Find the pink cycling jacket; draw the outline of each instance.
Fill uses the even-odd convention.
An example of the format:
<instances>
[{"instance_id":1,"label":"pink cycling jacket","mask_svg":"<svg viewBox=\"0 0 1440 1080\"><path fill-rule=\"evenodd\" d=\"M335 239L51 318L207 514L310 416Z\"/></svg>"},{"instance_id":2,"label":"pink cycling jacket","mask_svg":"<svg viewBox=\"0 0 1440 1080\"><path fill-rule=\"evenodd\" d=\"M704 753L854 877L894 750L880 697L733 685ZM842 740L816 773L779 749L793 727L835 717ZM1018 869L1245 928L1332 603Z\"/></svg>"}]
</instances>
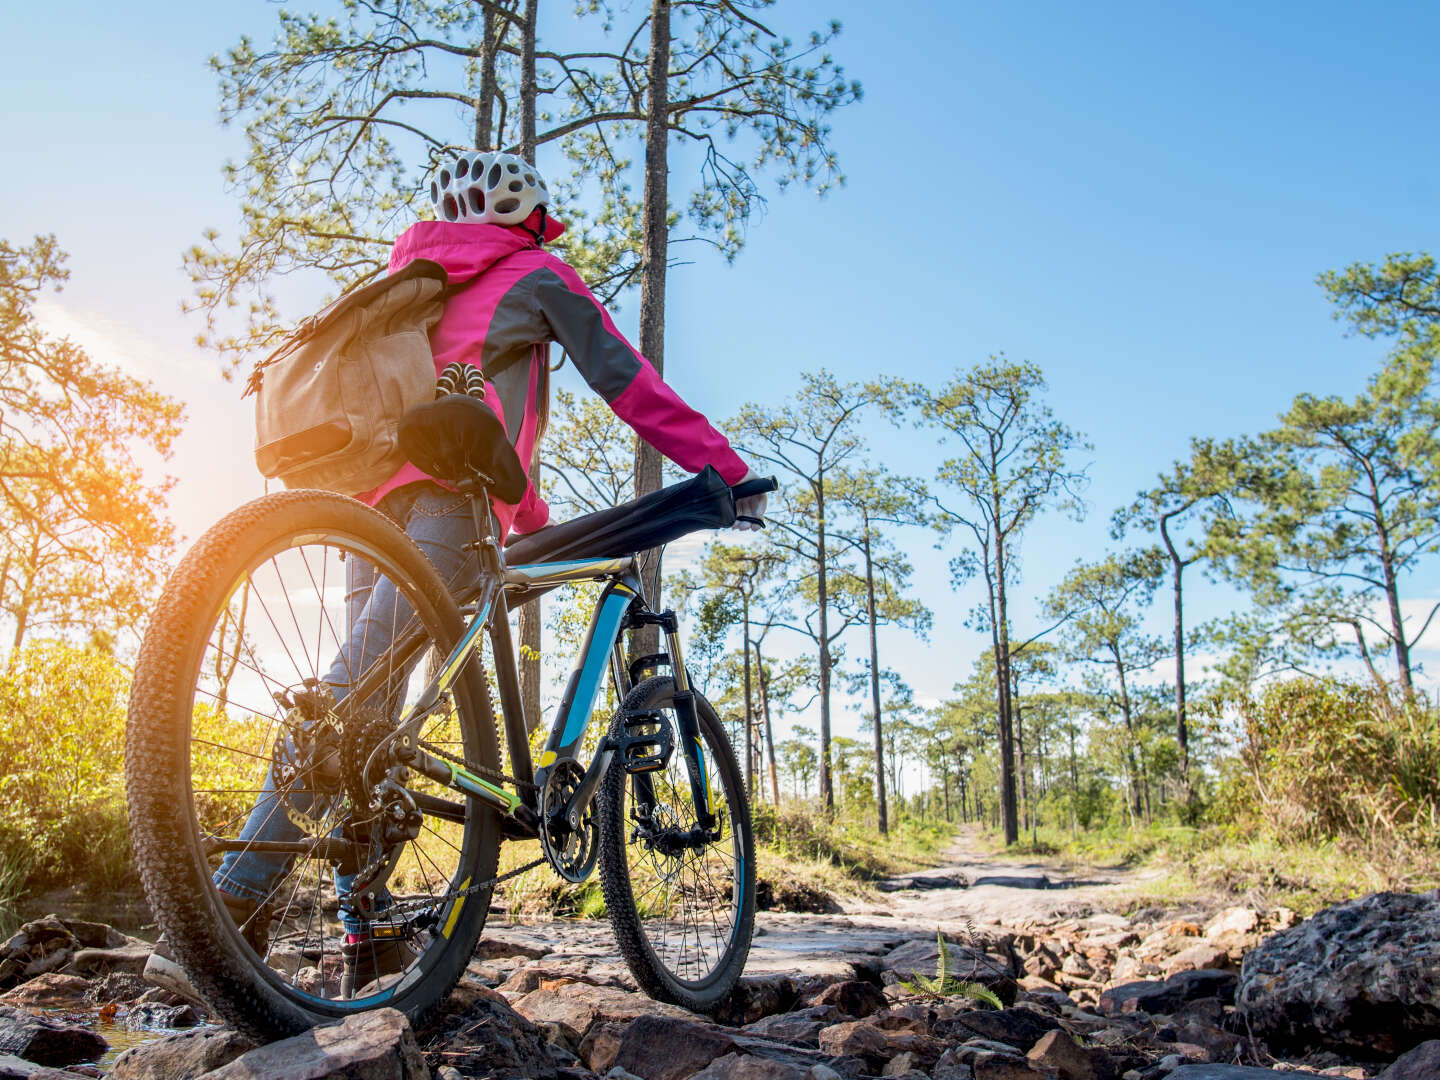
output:
<instances>
[{"instance_id":1,"label":"pink cycling jacket","mask_svg":"<svg viewBox=\"0 0 1440 1080\"><path fill-rule=\"evenodd\" d=\"M536 438L540 365L547 363L550 341L560 342L585 380L638 435L679 466L695 473L712 464L728 484L738 484L748 469L726 439L703 416L688 406L619 332L607 312L568 263L544 250L524 227L424 221L411 226L394 243L389 264L391 273L420 257L443 265L453 285L474 282L451 298L430 337L437 374L454 361L478 366L487 374L486 401L501 418L512 444L528 471ZM547 523L549 510L531 483L518 506L494 503L502 531L532 532ZM408 462L392 479L359 498L372 505L401 485L431 478ZM545 238L559 236L562 227L551 221Z\"/></svg>"}]
</instances>

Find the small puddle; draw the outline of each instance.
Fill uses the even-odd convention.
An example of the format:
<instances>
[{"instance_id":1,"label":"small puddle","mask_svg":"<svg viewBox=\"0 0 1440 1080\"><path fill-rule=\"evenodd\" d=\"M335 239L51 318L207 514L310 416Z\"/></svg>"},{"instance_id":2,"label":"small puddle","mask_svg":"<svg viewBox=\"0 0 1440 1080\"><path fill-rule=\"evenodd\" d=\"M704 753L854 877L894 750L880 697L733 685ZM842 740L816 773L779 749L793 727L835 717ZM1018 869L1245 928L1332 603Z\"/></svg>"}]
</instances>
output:
<instances>
[{"instance_id":1,"label":"small puddle","mask_svg":"<svg viewBox=\"0 0 1440 1080\"><path fill-rule=\"evenodd\" d=\"M99 1010L56 1009L26 1009L38 1015L46 1016L71 1024L93 1029L110 1045L102 1057L92 1063L107 1073L119 1055L131 1048L184 1032L216 1026L204 1023L187 1028L145 1028L133 1029L127 1026L123 1019L123 1013L109 1019L101 1016Z\"/></svg>"}]
</instances>

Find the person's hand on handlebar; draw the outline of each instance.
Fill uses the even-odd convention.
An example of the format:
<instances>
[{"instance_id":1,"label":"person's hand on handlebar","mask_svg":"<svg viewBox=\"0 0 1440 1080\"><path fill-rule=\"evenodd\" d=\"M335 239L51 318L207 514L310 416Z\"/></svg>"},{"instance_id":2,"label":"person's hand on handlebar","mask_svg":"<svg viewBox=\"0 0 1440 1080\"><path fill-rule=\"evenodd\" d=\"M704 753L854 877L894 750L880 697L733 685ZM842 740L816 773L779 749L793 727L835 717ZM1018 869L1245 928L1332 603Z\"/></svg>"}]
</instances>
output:
<instances>
[{"instance_id":1,"label":"person's hand on handlebar","mask_svg":"<svg viewBox=\"0 0 1440 1080\"><path fill-rule=\"evenodd\" d=\"M768 499L766 491L736 499L735 506L737 518L732 528L743 531L757 530L763 527L757 521L763 521ZM751 468L742 479L738 487L751 481L764 479ZM746 518L752 518L757 520L747 522Z\"/></svg>"}]
</instances>

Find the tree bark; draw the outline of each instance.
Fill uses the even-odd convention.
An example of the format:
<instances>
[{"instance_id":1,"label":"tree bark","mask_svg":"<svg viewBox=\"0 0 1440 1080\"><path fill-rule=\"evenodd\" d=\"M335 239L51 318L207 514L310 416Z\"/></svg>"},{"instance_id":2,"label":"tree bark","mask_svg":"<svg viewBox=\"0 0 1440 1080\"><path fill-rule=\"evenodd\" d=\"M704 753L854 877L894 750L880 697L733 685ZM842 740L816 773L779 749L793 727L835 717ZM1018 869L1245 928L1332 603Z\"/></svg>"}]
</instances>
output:
<instances>
[{"instance_id":1,"label":"tree bark","mask_svg":"<svg viewBox=\"0 0 1440 1080\"><path fill-rule=\"evenodd\" d=\"M536 163L536 100L537 94L536 71L536 45L538 0L525 0L525 19L522 29L521 64L521 157L533 167ZM487 14L487 19L493 17Z\"/></svg>"},{"instance_id":2,"label":"tree bark","mask_svg":"<svg viewBox=\"0 0 1440 1080\"><path fill-rule=\"evenodd\" d=\"M493 110L497 89L496 62L498 41L495 33L496 15L487 7L482 14L481 71L479 93L475 109L475 149L485 151L494 149Z\"/></svg>"},{"instance_id":3,"label":"tree bark","mask_svg":"<svg viewBox=\"0 0 1440 1080\"><path fill-rule=\"evenodd\" d=\"M1182 577L1186 563L1181 560L1168 532L1169 515L1160 515L1159 522L1161 535L1172 563L1174 603L1174 616L1173 625L1176 673L1175 682L1175 701L1177 736L1180 753L1181 777L1189 792L1188 732L1186 710L1186 693Z\"/></svg>"},{"instance_id":4,"label":"tree bark","mask_svg":"<svg viewBox=\"0 0 1440 1080\"><path fill-rule=\"evenodd\" d=\"M743 607L742 638L744 663L743 671L744 717L745 732L744 741L745 767L745 787L747 798L753 802L755 786L754 781L754 753L753 746L754 718L752 704L752 688L749 625L750 594L746 590L742 593Z\"/></svg>"},{"instance_id":5,"label":"tree bark","mask_svg":"<svg viewBox=\"0 0 1440 1080\"><path fill-rule=\"evenodd\" d=\"M650 50L647 67L648 78L642 218L642 260L643 272L639 313L639 351L663 377L666 279L668 259L668 69L671 45L670 26L671 6L669 0L652 0ZM636 438L635 496L640 497L661 487L662 465L660 453L644 441ZM642 579L647 601L657 611L661 607L661 549L653 549L642 560ZM636 633L637 648L641 653L658 652L658 627L645 627Z\"/></svg>"},{"instance_id":6,"label":"tree bark","mask_svg":"<svg viewBox=\"0 0 1440 1080\"><path fill-rule=\"evenodd\" d=\"M862 510L864 521L864 541L863 548L866 571L867 601L867 613L869 622L870 676L873 716L873 730L876 778L878 829L881 835L888 835L888 827L881 703L878 663L878 655L873 565L868 514Z\"/></svg>"},{"instance_id":7,"label":"tree bark","mask_svg":"<svg viewBox=\"0 0 1440 1080\"><path fill-rule=\"evenodd\" d=\"M761 642L757 640L753 643L755 650L756 673L759 686L762 713L765 727L765 740L769 761L769 773L773 805L778 807L780 803L780 792L769 695L769 681L760 650Z\"/></svg>"},{"instance_id":8,"label":"tree bark","mask_svg":"<svg viewBox=\"0 0 1440 1080\"><path fill-rule=\"evenodd\" d=\"M541 655L543 631L541 599L521 607L518 615L519 663L519 681L522 705L529 730L534 730L541 720L541 688L542 676ZM526 0L521 50L521 157L531 165L535 164L536 142L536 79L535 64L537 0ZM542 473L540 445L538 440L532 452L529 474L539 496ZM548 363L548 346L541 353L541 363ZM491 64L492 93L494 78L492 55ZM487 10L487 23L495 17Z\"/></svg>"},{"instance_id":9,"label":"tree bark","mask_svg":"<svg viewBox=\"0 0 1440 1080\"><path fill-rule=\"evenodd\" d=\"M834 794L831 770L831 714L830 710L831 666L830 641L828 633L828 592L824 473L821 468L815 485L817 522L817 592L819 631L820 721L819 740L819 793L824 810L828 813L834 809Z\"/></svg>"},{"instance_id":10,"label":"tree bark","mask_svg":"<svg viewBox=\"0 0 1440 1080\"><path fill-rule=\"evenodd\" d=\"M1008 623L1003 538L996 536L993 571L987 565L987 573L993 573L990 598L997 693L997 722L999 729L1001 780L1001 801L1000 810L1006 846L1019 842L1018 817L1014 761L1015 747L1011 713ZM995 522L1000 520L1000 509L997 498L992 508Z\"/></svg>"}]
</instances>

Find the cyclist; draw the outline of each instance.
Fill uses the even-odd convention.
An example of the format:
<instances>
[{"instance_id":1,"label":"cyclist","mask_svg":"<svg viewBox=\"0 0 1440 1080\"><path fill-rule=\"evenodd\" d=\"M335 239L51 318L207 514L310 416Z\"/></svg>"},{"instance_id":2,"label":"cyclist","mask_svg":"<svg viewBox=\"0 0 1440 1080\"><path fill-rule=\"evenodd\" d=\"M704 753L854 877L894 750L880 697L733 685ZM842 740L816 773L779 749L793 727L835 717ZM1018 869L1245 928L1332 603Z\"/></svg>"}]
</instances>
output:
<instances>
[{"instance_id":1,"label":"cyclist","mask_svg":"<svg viewBox=\"0 0 1440 1080\"><path fill-rule=\"evenodd\" d=\"M721 433L680 398L626 339L572 267L544 248L564 233L564 225L549 215L549 195L539 171L516 155L494 152L466 152L438 167L428 189L437 220L416 222L395 241L388 266L392 274L419 257L440 263L460 290L452 295L430 337L437 375L454 362L485 371L484 399L500 418L521 462L528 468L548 417L550 342L560 343L588 385L644 440L682 468L695 473L711 464L732 487L754 476ZM476 532L467 501L408 462L389 481L356 497L384 512L404 528L447 582L460 579ZM336 701L345 698L348 671L360 671L388 648L399 603L393 586L357 559L347 561L348 639L323 682ZM230 852L213 876L225 907L257 954L264 954L269 917L265 904L289 867L286 856ZM342 995L404 968L413 956L401 938L372 938L369 923L342 906L345 933ZM267 776L265 789L240 834L242 840L294 840L302 834L280 809L273 776ZM502 540L511 529L527 534L547 524L549 510L531 480L518 505L491 500ZM162 937L144 971L152 982L197 997ZM737 501L737 515L762 520L767 498L762 494ZM345 895L345 878L337 878L337 891ZM737 520L736 529L757 527Z\"/></svg>"}]
</instances>

